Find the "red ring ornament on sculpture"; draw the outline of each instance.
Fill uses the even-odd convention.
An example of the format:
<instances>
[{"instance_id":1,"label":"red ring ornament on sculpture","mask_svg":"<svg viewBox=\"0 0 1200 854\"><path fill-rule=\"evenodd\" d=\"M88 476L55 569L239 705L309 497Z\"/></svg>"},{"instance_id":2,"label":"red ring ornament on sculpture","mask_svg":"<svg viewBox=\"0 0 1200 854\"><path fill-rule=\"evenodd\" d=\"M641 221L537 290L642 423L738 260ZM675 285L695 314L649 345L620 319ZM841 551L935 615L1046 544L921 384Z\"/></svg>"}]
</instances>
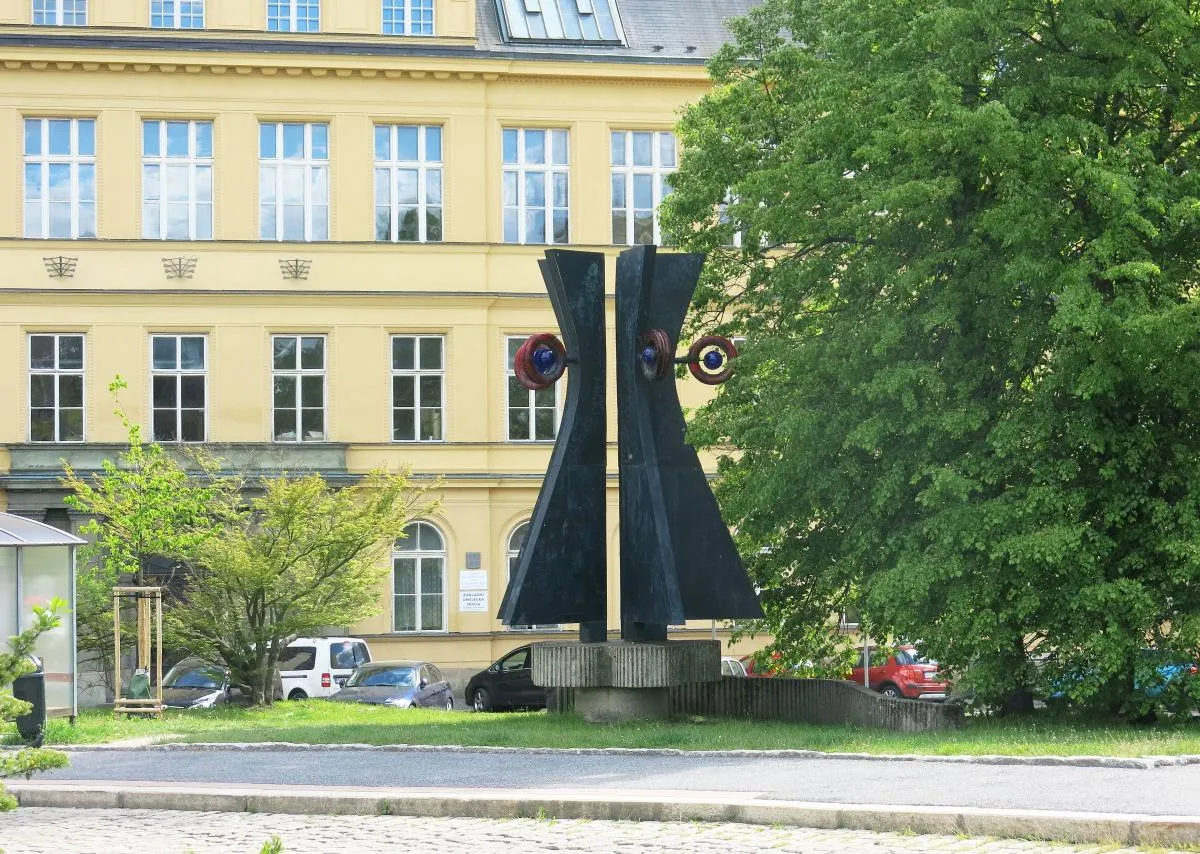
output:
<instances>
[{"instance_id":1,"label":"red ring ornament on sculpture","mask_svg":"<svg viewBox=\"0 0 1200 854\"><path fill-rule=\"evenodd\" d=\"M533 391L549 388L563 376L567 365L567 359L565 347L561 340L551 333L538 333L530 336L520 347L514 357L514 374L523 387Z\"/></svg>"},{"instance_id":2,"label":"red ring ornament on sculpture","mask_svg":"<svg viewBox=\"0 0 1200 854\"><path fill-rule=\"evenodd\" d=\"M718 385L728 380L733 375L733 361L737 356L737 349L732 341L722 336L714 335L707 335L698 339L689 349L686 361L692 376L700 382L709 385Z\"/></svg>"}]
</instances>

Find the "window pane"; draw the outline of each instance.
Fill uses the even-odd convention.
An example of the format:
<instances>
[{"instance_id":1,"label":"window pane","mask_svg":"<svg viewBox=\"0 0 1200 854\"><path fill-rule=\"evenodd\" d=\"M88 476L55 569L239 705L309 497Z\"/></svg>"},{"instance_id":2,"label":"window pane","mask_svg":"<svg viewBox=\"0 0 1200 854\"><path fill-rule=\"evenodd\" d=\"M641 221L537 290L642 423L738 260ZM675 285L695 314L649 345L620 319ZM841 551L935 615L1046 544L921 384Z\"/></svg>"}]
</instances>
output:
<instances>
[{"instance_id":1,"label":"window pane","mask_svg":"<svg viewBox=\"0 0 1200 854\"><path fill-rule=\"evenodd\" d=\"M324 441L325 437L324 418L324 411L320 409L312 410L302 410L301 420L302 436L305 441Z\"/></svg>"},{"instance_id":2,"label":"window pane","mask_svg":"<svg viewBox=\"0 0 1200 854\"><path fill-rule=\"evenodd\" d=\"M395 598L394 631L412 631L416 629L415 620L415 597L409 596L401 596Z\"/></svg>"},{"instance_id":3,"label":"window pane","mask_svg":"<svg viewBox=\"0 0 1200 854\"><path fill-rule=\"evenodd\" d=\"M442 595L424 595L421 597L422 603L422 629L428 631L439 631L443 629L442 616Z\"/></svg>"},{"instance_id":4,"label":"window pane","mask_svg":"<svg viewBox=\"0 0 1200 854\"><path fill-rule=\"evenodd\" d=\"M155 376L152 381L152 400L154 408L175 408L178 404L177 389L177 376Z\"/></svg>"},{"instance_id":5,"label":"window pane","mask_svg":"<svg viewBox=\"0 0 1200 854\"><path fill-rule=\"evenodd\" d=\"M509 438L517 440L525 440L530 438L529 433L529 413L528 408L514 408L509 410Z\"/></svg>"},{"instance_id":6,"label":"window pane","mask_svg":"<svg viewBox=\"0 0 1200 854\"><path fill-rule=\"evenodd\" d=\"M201 375L186 375L180 377L181 399L181 406L187 408L203 409L205 402L205 377Z\"/></svg>"},{"instance_id":7,"label":"window pane","mask_svg":"<svg viewBox=\"0 0 1200 854\"><path fill-rule=\"evenodd\" d=\"M528 164L541 164L546 162L546 132L541 130L526 130L524 134L525 150L524 162Z\"/></svg>"},{"instance_id":8,"label":"window pane","mask_svg":"<svg viewBox=\"0 0 1200 854\"><path fill-rule=\"evenodd\" d=\"M274 413L274 441L296 441L296 421L297 415L295 409L276 409Z\"/></svg>"},{"instance_id":9,"label":"window pane","mask_svg":"<svg viewBox=\"0 0 1200 854\"><path fill-rule=\"evenodd\" d=\"M296 376L274 376L273 381L273 405L277 408L294 408L297 404Z\"/></svg>"},{"instance_id":10,"label":"window pane","mask_svg":"<svg viewBox=\"0 0 1200 854\"><path fill-rule=\"evenodd\" d=\"M83 441L83 409L62 409L59 414L59 441Z\"/></svg>"},{"instance_id":11,"label":"window pane","mask_svg":"<svg viewBox=\"0 0 1200 854\"><path fill-rule=\"evenodd\" d=\"M625 154L625 142L626 134L623 132L613 132L610 136L610 140L611 162L613 166L625 165L626 161Z\"/></svg>"},{"instance_id":12,"label":"window pane","mask_svg":"<svg viewBox=\"0 0 1200 854\"><path fill-rule=\"evenodd\" d=\"M569 161L568 132L564 129L551 130L552 154L552 163L559 165L566 165Z\"/></svg>"},{"instance_id":13,"label":"window pane","mask_svg":"<svg viewBox=\"0 0 1200 854\"><path fill-rule=\"evenodd\" d=\"M154 440L159 441L178 441L176 412L171 409L163 411L155 411L153 420Z\"/></svg>"},{"instance_id":14,"label":"window pane","mask_svg":"<svg viewBox=\"0 0 1200 854\"><path fill-rule=\"evenodd\" d=\"M204 415L203 410L183 410L181 414L181 440L187 442L200 442L205 440Z\"/></svg>"},{"instance_id":15,"label":"window pane","mask_svg":"<svg viewBox=\"0 0 1200 854\"><path fill-rule=\"evenodd\" d=\"M95 124L94 120L79 120L77 124L78 148L78 154L82 156L95 156Z\"/></svg>"},{"instance_id":16,"label":"window pane","mask_svg":"<svg viewBox=\"0 0 1200 854\"><path fill-rule=\"evenodd\" d=\"M153 364L154 369L173 369L177 367L177 339L173 337L153 337L152 342Z\"/></svg>"},{"instance_id":17,"label":"window pane","mask_svg":"<svg viewBox=\"0 0 1200 854\"><path fill-rule=\"evenodd\" d=\"M324 377L320 375L301 377L301 406L306 408L323 407L324 403Z\"/></svg>"},{"instance_id":18,"label":"window pane","mask_svg":"<svg viewBox=\"0 0 1200 854\"><path fill-rule=\"evenodd\" d=\"M191 336L180 338L180 352L181 356L180 363L181 368L187 370L202 370L205 366L205 338Z\"/></svg>"},{"instance_id":19,"label":"window pane","mask_svg":"<svg viewBox=\"0 0 1200 854\"><path fill-rule=\"evenodd\" d=\"M277 124L262 124L260 127L260 157L267 159L273 159L277 157Z\"/></svg>"},{"instance_id":20,"label":"window pane","mask_svg":"<svg viewBox=\"0 0 1200 854\"><path fill-rule=\"evenodd\" d=\"M441 376L436 375L434 376L424 376L420 378L420 399L422 407L440 407L442 403L442 380Z\"/></svg>"},{"instance_id":21,"label":"window pane","mask_svg":"<svg viewBox=\"0 0 1200 854\"><path fill-rule=\"evenodd\" d=\"M30 337L30 367L37 369L55 369L55 340L53 336L47 335L35 335Z\"/></svg>"},{"instance_id":22,"label":"window pane","mask_svg":"<svg viewBox=\"0 0 1200 854\"><path fill-rule=\"evenodd\" d=\"M415 433L414 414L414 409L396 409L393 413L393 441L414 441L416 437Z\"/></svg>"},{"instance_id":23,"label":"window pane","mask_svg":"<svg viewBox=\"0 0 1200 854\"><path fill-rule=\"evenodd\" d=\"M311 149L311 158L318 160L324 160L328 159L328 125L324 124L312 124L311 135L312 140Z\"/></svg>"},{"instance_id":24,"label":"window pane","mask_svg":"<svg viewBox=\"0 0 1200 854\"><path fill-rule=\"evenodd\" d=\"M32 409L30 415L30 437L32 442L51 442L55 441L54 409Z\"/></svg>"},{"instance_id":25,"label":"window pane","mask_svg":"<svg viewBox=\"0 0 1200 854\"><path fill-rule=\"evenodd\" d=\"M65 375L59 377L59 395L58 406L63 407L83 407L83 375Z\"/></svg>"},{"instance_id":26,"label":"window pane","mask_svg":"<svg viewBox=\"0 0 1200 854\"><path fill-rule=\"evenodd\" d=\"M650 209L654 208L653 193L653 176L649 174L634 174L633 179L633 207L639 209Z\"/></svg>"},{"instance_id":27,"label":"window pane","mask_svg":"<svg viewBox=\"0 0 1200 854\"><path fill-rule=\"evenodd\" d=\"M160 122L156 121L145 121L143 124L143 152L145 156L159 156L160 152Z\"/></svg>"},{"instance_id":28,"label":"window pane","mask_svg":"<svg viewBox=\"0 0 1200 854\"><path fill-rule=\"evenodd\" d=\"M440 370L442 367L442 339L437 337L421 338L420 344L421 368L427 370Z\"/></svg>"},{"instance_id":29,"label":"window pane","mask_svg":"<svg viewBox=\"0 0 1200 854\"><path fill-rule=\"evenodd\" d=\"M286 159L303 159L305 151L304 140L304 124L286 123L283 126L283 146L281 156Z\"/></svg>"},{"instance_id":30,"label":"window pane","mask_svg":"<svg viewBox=\"0 0 1200 854\"><path fill-rule=\"evenodd\" d=\"M442 441L442 410L438 408L422 408L420 413L421 441Z\"/></svg>"},{"instance_id":31,"label":"window pane","mask_svg":"<svg viewBox=\"0 0 1200 854\"><path fill-rule=\"evenodd\" d=\"M444 546L441 536L435 527L427 523L418 524L418 539L420 551L438 551L442 550ZM439 574L440 576L441 559L435 559ZM426 565L429 564L430 559L426 559ZM425 589L427 593L429 589L427 585ZM440 591L440 584L438 588Z\"/></svg>"},{"instance_id":32,"label":"window pane","mask_svg":"<svg viewBox=\"0 0 1200 854\"><path fill-rule=\"evenodd\" d=\"M441 127L436 126L426 127L426 147L425 158L427 161L440 162L442 159L442 131Z\"/></svg>"},{"instance_id":33,"label":"window pane","mask_svg":"<svg viewBox=\"0 0 1200 854\"><path fill-rule=\"evenodd\" d=\"M212 157L213 151L212 141L213 127L212 122L197 122L195 126L196 132L196 150L195 154L197 157L206 158Z\"/></svg>"},{"instance_id":34,"label":"window pane","mask_svg":"<svg viewBox=\"0 0 1200 854\"><path fill-rule=\"evenodd\" d=\"M392 357L393 369L402 370L410 370L414 368L415 339L411 337L398 337L392 338Z\"/></svg>"},{"instance_id":35,"label":"window pane","mask_svg":"<svg viewBox=\"0 0 1200 854\"><path fill-rule=\"evenodd\" d=\"M24 153L28 155L40 154L42 150L42 132L43 120L35 119L26 119L24 124L25 132L25 140Z\"/></svg>"},{"instance_id":36,"label":"window pane","mask_svg":"<svg viewBox=\"0 0 1200 854\"><path fill-rule=\"evenodd\" d=\"M67 155L71 154L70 135L71 120L49 120L49 153L53 155Z\"/></svg>"},{"instance_id":37,"label":"window pane","mask_svg":"<svg viewBox=\"0 0 1200 854\"><path fill-rule=\"evenodd\" d=\"M632 158L634 166L651 166L653 162L653 134L642 132L636 132L632 134Z\"/></svg>"},{"instance_id":38,"label":"window pane","mask_svg":"<svg viewBox=\"0 0 1200 854\"><path fill-rule=\"evenodd\" d=\"M396 170L396 201L402 205L417 205L419 196L418 185L418 170Z\"/></svg>"},{"instance_id":39,"label":"window pane","mask_svg":"<svg viewBox=\"0 0 1200 854\"><path fill-rule=\"evenodd\" d=\"M375 149L375 156L376 160L388 160L392 159L391 148L391 127L386 125L376 125L374 129Z\"/></svg>"},{"instance_id":40,"label":"window pane","mask_svg":"<svg viewBox=\"0 0 1200 854\"><path fill-rule=\"evenodd\" d=\"M171 157L187 157L189 153L189 127L187 122L166 122L166 156Z\"/></svg>"},{"instance_id":41,"label":"window pane","mask_svg":"<svg viewBox=\"0 0 1200 854\"><path fill-rule=\"evenodd\" d=\"M440 207L428 207L426 214L426 237L427 241L439 241L443 239L442 228L442 216Z\"/></svg>"},{"instance_id":42,"label":"window pane","mask_svg":"<svg viewBox=\"0 0 1200 854\"><path fill-rule=\"evenodd\" d=\"M415 406L415 377L410 375L393 376L393 406L397 408L409 408Z\"/></svg>"},{"instance_id":43,"label":"window pane","mask_svg":"<svg viewBox=\"0 0 1200 854\"><path fill-rule=\"evenodd\" d=\"M55 403L55 376L48 374L30 376L30 402L33 407L53 407Z\"/></svg>"},{"instance_id":44,"label":"window pane","mask_svg":"<svg viewBox=\"0 0 1200 854\"><path fill-rule=\"evenodd\" d=\"M503 162L507 164L514 164L518 162L518 131L515 129L505 129L502 136Z\"/></svg>"},{"instance_id":45,"label":"window pane","mask_svg":"<svg viewBox=\"0 0 1200 854\"><path fill-rule=\"evenodd\" d=\"M546 440L554 438L554 419L555 413L551 410L538 409L535 414L535 427L536 433L535 438L539 440Z\"/></svg>"},{"instance_id":46,"label":"window pane","mask_svg":"<svg viewBox=\"0 0 1200 854\"><path fill-rule=\"evenodd\" d=\"M416 592L416 558L395 558L394 563L394 593L399 594L411 594ZM405 544L411 542L411 536L400 541Z\"/></svg>"},{"instance_id":47,"label":"window pane","mask_svg":"<svg viewBox=\"0 0 1200 854\"><path fill-rule=\"evenodd\" d=\"M661 133L658 135L659 145L660 165L668 168L676 166L676 157L675 138L672 133Z\"/></svg>"},{"instance_id":48,"label":"window pane","mask_svg":"<svg viewBox=\"0 0 1200 854\"><path fill-rule=\"evenodd\" d=\"M418 147L418 128L414 126L398 126L396 130L397 144L397 159L401 161L415 161L419 160Z\"/></svg>"},{"instance_id":49,"label":"window pane","mask_svg":"<svg viewBox=\"0 0 1200 854\"><path fill-rule=\"evenodd\" d=\"M301 369L324 369L324 361L325 339L321 337L305 337L301 339L300 362Z\"/></svg>"},{"instance_id":50,"label":"window pane","mask_svg":"<svg viewBox=\"0 0 1200 854\"><path fill-rule=\"evenodd\" d=\"M58 344L59 368L67 370L83 368L83 337L76 335L59 336Z\"/></svg>"},{"instance_id":51,"label":"window pane","mask_svg":"<svg viewBox=\"0 0 1200 854\"><path fill-rule=\"evenodd\" d=\"M432 169L426 171L426 186L425 203L432 205L440 205L442 201L442 197L441 170Z\"/></svg>"},{"instance_id":52,"label":"window pane","mask_svg":"<svg viewBox=\"0 0 1200 854\"><path fill-rule=\"evenodd\" d=\"M529 210L526 212L525 229L525 243L542 243L546 242L546 218L544 209Z\"/></svg>"}]
</instances>

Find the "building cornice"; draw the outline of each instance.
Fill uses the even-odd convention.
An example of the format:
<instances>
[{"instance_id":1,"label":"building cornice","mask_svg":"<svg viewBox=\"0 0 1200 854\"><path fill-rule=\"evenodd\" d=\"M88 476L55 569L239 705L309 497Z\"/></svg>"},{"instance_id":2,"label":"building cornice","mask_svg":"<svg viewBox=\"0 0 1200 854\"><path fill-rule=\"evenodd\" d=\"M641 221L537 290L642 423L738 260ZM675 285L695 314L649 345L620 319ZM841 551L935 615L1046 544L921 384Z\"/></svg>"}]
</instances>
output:
<instances>
[{"instance_id":1,"label":"building cornice","mask_svg":"<svg viewBox=\"0 0 1200 854\"><path fill-rule=\"evenodd\" d=\"M34 70L192 74L385 78L492 81L510 77L567 79L582 83L627 80L652 80L657 85L676 83L690 85L707 80L703 59L593 52L503 51L477 49L472 43L397 44L367 40L310 40L233 37L223 34L182 37L119 31L81 34L36 34L0 25L0 52L5 70Z\"/></svg>"}]
</instances>

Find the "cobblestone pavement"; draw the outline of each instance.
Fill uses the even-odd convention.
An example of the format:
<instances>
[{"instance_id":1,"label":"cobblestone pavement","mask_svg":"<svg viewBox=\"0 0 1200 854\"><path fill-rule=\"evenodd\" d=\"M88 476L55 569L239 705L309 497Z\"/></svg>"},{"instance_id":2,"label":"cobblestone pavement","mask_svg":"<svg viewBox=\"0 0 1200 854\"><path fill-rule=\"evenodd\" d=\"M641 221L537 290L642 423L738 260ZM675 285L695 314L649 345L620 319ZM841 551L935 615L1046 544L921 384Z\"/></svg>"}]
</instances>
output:
<instances>
[{"instance_id":1,"label":"cobblestone pavement","mask_svg":"<svg viewBox=\"0 0 1200 854\"><path fill-rule=\"evenodd\" d=\"M762 851L789 854L882 854L931 851L951 854L1091 854L1136 851L1103 846L837 830L833 831L759 825L514 819L510 820L327 816L157 811L28 808L0 815L0 849L6 854L177 854L258 854L264 843L277 835L286 854L417 851L520 854L545 852L599 854L657 854L670 851L691 854L757 854Z\"/></svg>"}]
</instances>

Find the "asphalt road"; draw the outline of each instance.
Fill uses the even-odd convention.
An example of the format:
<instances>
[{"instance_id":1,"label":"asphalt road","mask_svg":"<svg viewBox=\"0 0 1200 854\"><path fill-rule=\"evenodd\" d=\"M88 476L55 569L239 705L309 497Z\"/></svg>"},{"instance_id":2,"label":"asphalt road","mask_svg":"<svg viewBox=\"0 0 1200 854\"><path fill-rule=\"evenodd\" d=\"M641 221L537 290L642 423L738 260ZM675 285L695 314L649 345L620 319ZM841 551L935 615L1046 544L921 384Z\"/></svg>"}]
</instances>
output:
<instances>
[{"instance_id":1,"label":"asphalt road","mask_svg":"<svg viewBox=\"0 0 1200 854\"><path fill-rule=\"evenodd\" d=\"M510 788L515 790L562 789L694 790L751 793L774 799L838 803L989 807L1200 816L1200 765L1148 769L960 764L902 761L626 755L577 755L510 753L354 751L224 751L180 752L124 750L72 753L70 768L38 775L38 779L291 784L338 786Z\"/></svg>"}]
</instances>

